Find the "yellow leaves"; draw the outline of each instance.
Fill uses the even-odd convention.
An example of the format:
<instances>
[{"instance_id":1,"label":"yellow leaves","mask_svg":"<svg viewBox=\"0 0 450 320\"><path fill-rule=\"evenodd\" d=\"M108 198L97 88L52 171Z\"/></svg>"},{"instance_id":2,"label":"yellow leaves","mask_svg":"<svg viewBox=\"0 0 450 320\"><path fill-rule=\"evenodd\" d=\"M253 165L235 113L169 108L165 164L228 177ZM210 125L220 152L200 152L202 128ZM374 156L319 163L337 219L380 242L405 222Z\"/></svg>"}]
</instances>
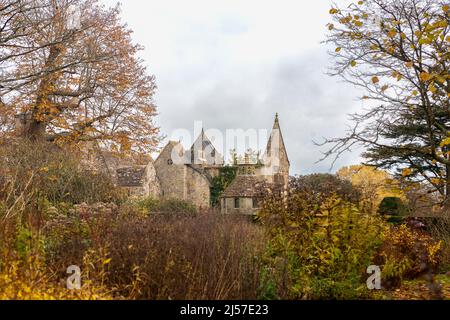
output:
<instances>
[{"instance_id":1,"label":"yellow leaves","mask_svg":"<svg viewBox=\"0 0 450 320\"><path fill-rule=\"evenodd\" d=\"M373 84L375 84L379 83L379 78L377 76L373 76L372 79L371 78Z\"/></svg>"},{"instance_id":2,"label":"yellow leaves","mask_svg":"<svg viewBox=\"0 0 450 320\"><path fill-rule=\"evenodd\" d=\"M341 51L341 47L337 47L335 50L336 53L339 53Z\"/></svg>"},{"instance_id":3,"label":"yellow leaves","mask_svg":"<svg viewBox=\"0 0 450 320\"><path fill-rule=\"evenodd\" d=\"M330 9L329 14L333 15L339 13L339 10L335 8L331 8L333 9Z\"/></svg>"},{"instance_id":4,"label":"yellow leaves","mask_svg":"<svg viewBox=\"0 0 450 320\"><path fill-rule=\"evenodd\" d=\"M424 82L425 82L429 81L432 77L429 73L425 72L421 72L420 75L420 79Z\"/></svg>"},{"instance_id":5,"label":"yellow leaves","mask_svg":"<svg viewBox=\"0 0 450 320\"><path fill-rule=\"evenodd\" d=\"M358 27L359 27L363 26L363 22L362 22L358 20L353 23Z\"/></svg>"},{"instance_id":6,"label":"yellow leaves","mask_svg":"<svg viewBox=\"0 0 450 320\"><path fill-rule=\"evenodd\" d=\"M422 38L419 40L419 44L422 45L426 44L430 44L432 43L432 39L430 38Z\"/></svg>"},{"instance_id":7,"label":"yellow leaves","mask_svg":"<svg viewBox=\"0 0 450 320\"><path fill-rule=\"evenodd\" d=\"M328 30L330 30L330 31L334 29L334 24L330 24L332 23L328 24Z\"/></svg>"},{"instance_id":8,"label":"yellow leaves","mask_svg":"<svg viewBox=\"0 0 450 320\"><path fill-rule=\"evenodd\" d=\"M449 137L445 139L441 142L440 147L442 148L447 146L450 145L450 137Z\"/></svg>"},{"instance_id":9,"label":"yellow leaves","mask_svg":"<svg viewBox=\"0 0 450 320\"><path fill-rule=\"evenodd\" d=\"M340 19L339 22L342 24L346 24L350 22L351 22L352 18L350 15L346 17Z\"/></svg>"},{"instance_id":10,"label":"yellow leaves","mask_svg":"<svg viewBox=\"0 0 450 320\"><path fill-rule=\"evenodd\" d=\"M433 82L429 87L429 91L433 93L436 93L437 89L434 84Z\"/></svg>"},{"instance_id":11,"label":"yellow leaves","mask_svg":"<svg viewBox=\"0 0 450 320\"><path fill-rule=\"evenodd\" d=\"M436 81L442 84L445 84L446 81L445 77L441 76L436 76L435 79L436 77Z\"/></svg>"},{"instance_id":12,"label":"yellow leaves","mask_svg":"<svg viewBox=\"0 0 450 320\"><path fill-rule=\"evenodd\" d=\"M350 64L353 68L354 67L357 65L357 62L353 60L353 62L352 60Z\"/></svg>"},{"instance_id":13,"label":"yellow leaves","mask_svg":"<svg viewBox=\"0 0 450 320\"><path fill-rule=\"evenodd\" d=\"M411 61L407 62L406 61L405 66L408 68L412 68L413 66L413 62Z\"/></svg>"},{"instance_id":14,"label":"yellow leaves","mask_svg":"<svg viewBox=\"0 0 450 320\"><path fill-rule=\"evenodd\" d=\"M389 85L385 85L383 86L382 86L381 90L382 92L386 91L389 87Z\"/></svg>"},{"instance_id":15,"label":"yellow leaves","mask_svg":"<svg viewBox=\"0 0 450 320\"><path fill-rule=\"evenodd\" d=\"M395 71L392 73L392 77L396 78L398 82L399 81L402 80L403 76L402 74L397 71Z\"/></svg>"},{"instance_id":16,"label":"yellow leaves","mask_svg":"<svg viewBox=\"0 0 450 320\"><path fill-rule=\"evenodd\" d=\"M418 95L418 91L417 90L413 90L412 93L413 96L417 96Z\"/></svg>"},{"instance_id":17,"label":"yellow leaves","mask_svg":"<svg viewBox=\"0 0 450 320\"><path fill-rule=\"evenodd\" d=\"M358 0L358 5L363 5L364 3L364 1L360 0L359 2Z\"/></svg>"},{"instance_id":18,"label":"yellow leaves","mask_svg":"<svg viewBox=\"0 0 450 320\"><path fill-rule=\"evenodd\" d=\"M446 13L450 11L450 5L446 5L448 4L442 6L442 8L443 12Z\"/></svg>"},{"instance_id":19,"label":"yellow leaves","mask_svg":"<svg viewBox=\"0 0 450 320\"><path fill-rule=\"evenodd\" d=\"M430 180L433 184L438 185L442 183L442 179L437 178L433 178Z\"/></svg>"},{"instance_id":20,"label":"yellow leaves","mask_svg":"<svg viewBox=\"0 0 450 320\"><path fill-rule=\"evenodd\" d=\"M109 264L110 263L112 259L110 258L103 260L102 264L105 265Z\"/></svg>"}]
</instances>

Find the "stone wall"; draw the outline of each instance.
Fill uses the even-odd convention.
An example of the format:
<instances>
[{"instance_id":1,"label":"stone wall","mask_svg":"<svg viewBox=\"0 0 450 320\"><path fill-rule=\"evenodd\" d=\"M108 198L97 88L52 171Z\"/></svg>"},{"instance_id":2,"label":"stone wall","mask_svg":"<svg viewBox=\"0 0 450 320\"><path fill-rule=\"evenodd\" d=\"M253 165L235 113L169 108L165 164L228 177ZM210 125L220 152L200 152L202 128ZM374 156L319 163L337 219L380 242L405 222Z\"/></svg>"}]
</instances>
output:
<instances>
[{"instance_id":1,"label":"stone wall","mask_svg":"<svg viewBox=\"0 0 450 320\"><path fill-rule=\"evenodd\" d=\"M235 198L222 198L221 201L221 212L224 214L233 214L252 215L257 213L259 209L253 207L253 198L242 197L238 199L240 203L239 208L235 208Z\"/></svg>"},{"instance_id":2,"label":"stone wall","mask_svg":"<svg viewBox=\"0 0 450 320\"><path fill-rule=\"evenodd\" d=\"M206 177L202 174L187 165L186 170L187 200L189 201L199 208L209 208L211 203L210 196L210 184Z\"/></svg>"},{"instance_id":3,"label":"stone wall","mask_svg":"<svg viewBox=\"0 0 450 320\"><path fill-rule=\"evenodd\" d=\"M179 154L184 152L181 144L173 142L170 142L163 150L155 162L156 174L160 182L161 188L161 197L168 199L176 199L187 200L187 195L186 184L185 184L187 173L187 169L185 164L180 164L175 161L172 156L172 152L175 152Z\"/></svg>"}]
</instances>

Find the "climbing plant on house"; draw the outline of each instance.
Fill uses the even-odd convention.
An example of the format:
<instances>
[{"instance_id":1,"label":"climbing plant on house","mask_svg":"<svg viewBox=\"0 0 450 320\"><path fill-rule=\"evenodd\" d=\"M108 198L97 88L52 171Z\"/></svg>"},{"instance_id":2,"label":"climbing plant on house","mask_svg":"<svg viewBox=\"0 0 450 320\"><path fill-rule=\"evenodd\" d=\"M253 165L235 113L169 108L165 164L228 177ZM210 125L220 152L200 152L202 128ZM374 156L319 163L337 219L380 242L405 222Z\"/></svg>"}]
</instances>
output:
<instances>
[{"instance_id":1,"label":"climbing plant on house","mask_svg":"<svg viewBox=\"0 0 450 320\"><path fill-rule=\"evenodd\" d=\"M211 190L211 203L212 207L217 207L219 203L219 199L221 195L226 189L234 180L237 174L237 168L233 166L226 166L219 169L219 175L213 178Z\"/></svg>"}]
</instances>

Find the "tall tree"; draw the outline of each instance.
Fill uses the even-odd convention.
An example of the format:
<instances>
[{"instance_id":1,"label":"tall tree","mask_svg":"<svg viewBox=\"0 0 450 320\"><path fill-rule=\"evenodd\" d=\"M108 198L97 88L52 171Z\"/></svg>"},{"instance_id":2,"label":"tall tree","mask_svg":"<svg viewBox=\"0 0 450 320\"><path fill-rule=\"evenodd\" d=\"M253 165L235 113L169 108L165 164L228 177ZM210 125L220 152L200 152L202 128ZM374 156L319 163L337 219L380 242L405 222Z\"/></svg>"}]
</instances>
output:
<instances>
[{"instance_id":1,"label":"tall tree","mask_svg":"<svg viewBox=\"0 0 450 320\"><path fill-rule=\"evenodd\" d=\"M0 114L0 131L10 133L18 122L22 124L23 134L34 139L44 139L61 142L74 141L99 141L104 147L126 151L150 151L156 146L158 130L152 121L157 111L153 99L156 87L155 82L138 56L141 47L132 43L130 29L120 21L119 6L108 10L96 0L1 0L0 20L12 36L6 40L0 36L1 97ZM18 121L14 120L18 114Z\"/></svg>"},{"instance_id":2,"label":"tall tree","mask_svg":"<svg viewBox=\"0 0 450 320\"><path fill-rule=\"evenodd\" d=\"M323 143L332 145L325 155L338 157L344 152L357 145L365 147L367 151L363 154L369 165L394 170L405 178L430 184L443 200L450 197L450 76L449 72L450 60L450 7L447 0L371 0L354 3L344 9L333 7L330 11L334 22L327 24L330 33L326 42L333 47L332 55L335 62L331 74L340 76L348 82L364 89L367 109L363 112L351 116L355 126L342 138L328 139Z\"/></svg>"},{"instance_id":3,"label":"tall tree","mask_svg":"<svg viewBox=\"0 0 450 320\"><path fill-rule=\"evenodd\" d=\"M380 205L384 198L389 197L393 197L405 199L400 183L391 177L386 171L367 166L359 165L355 165L342 168L337 172L337 176L348 181L360 192L360 206L364 208L366 212L377 213Z\"/></svg>"}]
</instances>

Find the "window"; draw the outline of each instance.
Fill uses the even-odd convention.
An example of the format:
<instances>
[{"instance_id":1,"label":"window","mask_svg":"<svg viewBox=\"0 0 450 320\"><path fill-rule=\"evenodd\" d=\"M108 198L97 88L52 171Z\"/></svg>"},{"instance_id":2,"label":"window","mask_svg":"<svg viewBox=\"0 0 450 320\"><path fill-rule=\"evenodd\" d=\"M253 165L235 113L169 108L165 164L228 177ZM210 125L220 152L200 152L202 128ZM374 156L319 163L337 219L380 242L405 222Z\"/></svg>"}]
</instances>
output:
<instances>
[{"instance_id":1,"label":"window","mask_svg":"<svg viewBox=\"0 0 450 320\"><path fill-rule=\"evenodd\" d=\"M234 207L235 209L239 209L240 207L240 200L239 198L235 198L234 201Z\"/></svg>"},{"instance_id":2,"label":"window","mask_svg":"<svg viewBox=\"0 0 450 320\"><path fill-rule=\"evenodd\" d=\"M170 158L167 162L168 165L173 165L173 160L171 159Z\"/></svg>"},{"instance_id":3,"label":"window","mask_svg":"<svg viewBox=\"0 0 450 320\"><path fill-rule=\"evenodd\" d=\"M252 199L253 203L253 208L259 208L259 200L256 198L254 198Z\"/></svg>"}]
</instances>

